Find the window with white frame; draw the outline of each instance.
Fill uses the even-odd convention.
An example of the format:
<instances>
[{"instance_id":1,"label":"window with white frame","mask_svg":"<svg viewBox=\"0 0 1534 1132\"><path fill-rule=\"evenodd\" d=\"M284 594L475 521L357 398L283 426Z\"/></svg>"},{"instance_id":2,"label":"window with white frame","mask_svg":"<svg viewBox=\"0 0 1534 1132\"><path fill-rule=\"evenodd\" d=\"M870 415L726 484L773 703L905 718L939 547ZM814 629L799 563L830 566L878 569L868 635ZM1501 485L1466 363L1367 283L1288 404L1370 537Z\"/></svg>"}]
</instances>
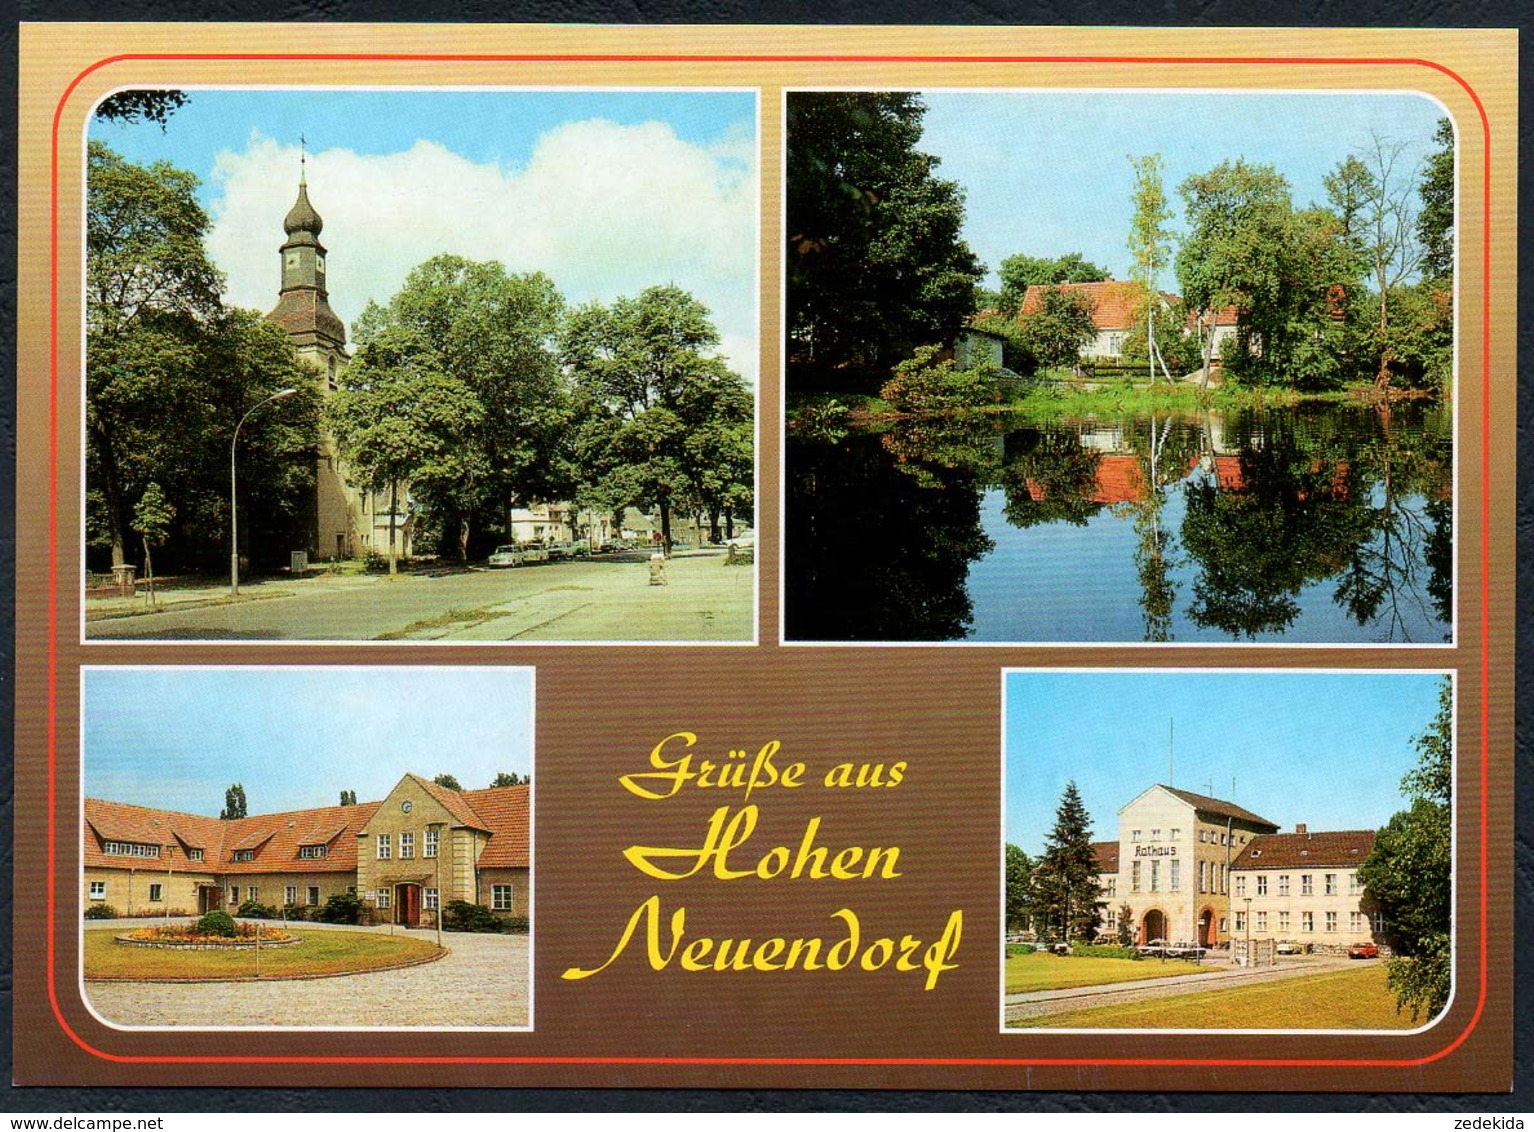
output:
<instances>
[{"instance_id":1,"label":"window with white frame","mask_svg":"<svg viewBox=\"0 0 1534 1132\"><path fill-rule=\"evenodd\" d=\"M1117 927L1117 911L1111 908L1107 910L1105 920L1105 926L1108 931L1115 931Z\"/></svg>"},{"instance_id":2,"label":"window with white frame","mask_svg":"<svg viewBox=\"0 0 1534 1132\"><path fill-rule=\"evenodd\" d=\"M1363 931L1365 923L1364 916L1362 912L1356 910L1350 912L1349 927L1350 932L1357 934Z\"/></svg>"},{"instance_id":3,"label":"window with white frame","mask_svg":"<svg viewBox=\"0 0 1534 1132\"><path fill-rule=\"evenodd\" d=\"M1198 892L1203 893L1208 892L1207 879L1207 861L1201 860L1198 863Z\"/></svg>"},{"instance_id":4,"label":"window with white frame","mask_svg":"<svg viewBox=\"0 0 1534 1132\"><path fill-rule=\"evenodd\" d=\"M1356 872L1350 872L1347 874L1348 886L1348 895L1353 896L1360 895L1362 890L1358 876Z\"/></svg>"},{"instance_id":5,"label":"window with white frame","mask_svg":"<svg viewBox=\"0 0 1534 1132\"><path fill-rule=\"evenodd\" d=\"M254 860L255 853L253 849L244 849L234 851L232 855L232 860L236 862L248 862Z\"/></svg>"},{"instance_id":6,"label":"window with white frame","mask_svg":"<svg viewBox=\"0 0 1534 1132\"><path fill-rule=\"evenodd\" d=\"M1150 862L1150 891L1155 892L1159 891L1159 861L1153 858Z\"/></svg>"},{"instance_id":7,"label":"window with white frame","mask_svg":"<svg viewBox=\"0 0 1534 1132\"><path fill-rule=\"evenodd\" d=\"M1239 933L1245 930L1246 924L1244 911L1238 911L1234 912L1235 926L1235 931Z\"/></svg>"},{"instance_id":8,"label":"window with white frame","mask_svg":"<svg viewBox=\"0 0 1534 1132\"><path fill-rule=\"evenodd\" d=\"M1313 894L1313 878L1312 874L1301 874L1301 895L1308 896Z\"/></svg>"},{"instance_id":9,"label":"window with white frame","mask_svg":"<svg viewBox=\"0 0 1534 1132\"><path fill-rule=\"evenodd\" d=\"M376 858L381 860L386 859L390 859L392 855L392 845L391 834L387 833L379 833L376 838Z\"/></svg>"},{"instance_id":10,"label":"window with white frame","mask_svg":"<svg viewBox=\"0 0 1534 1132\"><path fill-rule=\"evenodd\" d=\"M1201 828L1198 832L1198 839L1200 843L1205 843L1207 838L1207 831Z\"/></svg>"},{"instance_id":11,"label":"window with white frame","mask_svg":"<svg viewBox=\"0 0 1534 1132\"><path fill-rule=\"evenodd\" d=\"M1325 931L1329 933L1336 933L1338 924L1338 916L1336 911L1327 911L1325 914Z\"/></svg>"},{"instance_id":12,"label":"window with white frame","mask_svg":"<svg viewBox=\"0 0 1534 1132\"><path fill-rule=\"evenodd\" d=\"M1380 911L1373 912L1373 929L1375 933L1384 933L1386 922L1384 913Z\"/></svg>"},{"instance_id":13,"label":"window with white frame","mask_svg":"<svg viewBox=\"0 0 1534 1132\"><path fill-rule=\"evenodd\" d=\"M1180 828L1171 828L1169 836L1171 840L1175 841L1180 839Z\"/></svg>"},{"instance_id":14,"label":"window with white frame","mask_svg":"<svg viewBox=\"0 0 1534 1132\"><path fill-rule=\"evenodd\" d=\"M1268 914L1266 910L1259 910L1254 913L1254 929L1259 932L1264 933L1268 930Z\"/></svg>"},{"instance_id":15,"label":"window with white frame","mask_svg":"<svg viewBox=\"0 0 1534 1132\"><path fill-rule=\"evenodd\" d=\"M123 856L132 856L146 858L159 858L161 854L161 849L160 845L131 842L108 840L103 843L103 851L106 855Z\"/></svg>"},{"instance_id":16,"label":"window with white frame","mask_svg":"<svg viewBox=\"0 0 1534 1132\"><path fill-rule=\"evenodd\" d=\"M1131 832L1131 841L1137 843L1141 841L1141 829L1133 829Z\"/></svg>"},{"instance_id":17,"label":"window with white frame","mask_svg":"<svg viewBox=\"0 0 1534 1132\"><path fill-rule=\"evenodd\" d=\"M1159 841L1161 838L1161 830L1158 828L1152 828L1150 832L1150 841Z\"/></svg>"},{"instance_id":18,"label":"window with white frame","mask_svg":"<svg viewBox=\"0 0 1534 1132\"><path fill-rule=\"evenodd\" d=\"M1109 875L1104 882L1104 895L1110 897L1116 895L1116 876Z\"/></svg>"},{"instance_id":19,"label":"window with white frame","mask_svg":"<svg viewBox=\"0 0 1534 1132\"><path fill-rule=\"evenodd\" d=\"M1246 893L1246 876L1243 874L1236 876L1234 881L1235 893L1236 897L1245 897Z\"/></svg>"},{"instance_id":20,"label":"window with white frame","mask_svg":"<svg viewBox=\"0 0 1534 1132\"><path fill-rule=\"evenodd\" d=\"M492 910L501 911L511 911L513 907L514 894L512 885L505 884L492 885Z\"/></svg>"},{"instance_id":21,"label":"window with white frame","mask_svg":"<svg viewBox=\"0 0 1534 1132\"><path fill-rule=\"evenodd\" d=\"M307 902L308 906L318 906L320 902L320 888L316 885L307 886Z\"/></svg>"},{"instance_id":22,"label":"window with white frame","mask_svg":"<svg viewBox=\"0 0 1534 1132\"><path fill-rule=\"evenodd\" d=\"M151 902L163 902L163 885L160 883L150 883L148 899Z\"/></svg>"},{"instance_id":23,"label":"window with white frame","mask_svg":"<svg viewBox=\"0 0 1534 1132\"><path fill-rule=\"evenodd\" d=\"M439 890L436 888L423 888L423 907L427 910L434 911L438 909L439 903Z\"/></svg>"},{"instance_id":24,"label":"window with white frame","mask_svg":"<svg viewBox=\"0 0 1534 1132\"><path fill-rule=\"evenodd\" d=\"M249 902L257 902L259 891L258 886L252 885L247 888L248 897L247 898Z\"/></svg>"},{"instance_id":25,"label":"window with white frame","mask_svg":"<svg viewBox=\"0 0 1534 1132\"><path fill-rule=\"evenodd\" d=\"M1136 892L1141 891L1141 870L1142 862L1137 860L1132 862L1131 871L1131 891Z\"/></svg>"},{"instance_id":26,"label":"window with white frame","mask_svg":"<svg viewBox=\"0 0 1534 1132\"><path fill-rule=\"evenodd\" d=\"M391 907L391 900L392 894L389 888L381 888L376 891L375 898L376 906L381 909L387 909Z\"/></svg>"},{"instance_id":27,"label":"window with white frame","mask_svg":"<svg viewBox=\"0 0 1534 1132\"><path fill-rule=\"evenodd\" d=\"M413 859L415 855L415 836L413 832L400 832L399 839L400 859Z\"/></svg>"},{"instance_id":28,"label":"window with white frame","mask_svg":"<svg viewBox=\"0 0 1534 1132\"><path fill-rule=\"evenodd\" d=\"M1314 933L1314 914L1310 911L1301 911L1301 931L1308 933Z\"/></svg>"},{"instance_id":29,"label":"window with white frame","mask_svg":"<svg viewBox=\"0 0 1534 1132\"><path fill-rule=\"evenodd\" d=\"M423 852L424 858L434 858L438 856L439 837L440 831L436 828L428 828L424 833Z\"/></svg>"},{"instance_id":30,"label":"window with white frame","mask_svg":"<svg viewBox=\"0 0 1534 1132\"><path fill-rule=\"evenodd\" d=\"M1285 910L1280 910L1277 915L1278 923L1278 931L1281 933L1286 933L1290 931L1291 925L1291 915L1289 911Z\"/></svg>"},{"instance_id":31,"label":"window with white frame","mask_svg":"<svg viewBox=\"0 0 1534 1132\"><path fill-rule=\"evenodd\" d=\"M1328 873L1324 875L1324 888L1325 894L1329 896L1336 895L1338 891L1337 874L1333 873Z\"/></svg>"},{"instance_id":32,"label":"window with white frame","mask_svg":"<svg viewBox=\"0 0 1534 1132\"><path fill-rule=\"evenodd\" d=\"M204 850L197 848L187 849L187 856L190 861L199 862L203 861L204 857Z\"/></svg>"},{"instance_id":33,"label":"window with white frame","mask_svg":"<svg viewBox=\"0 0 1534 1132\"><path fill-rule=\"evenodd\" d=\"M1278 877L1278 895L1287 897L1290 893L1290 878L1288 874L1280 874Z\"/></svg>"},{"instance_id":34,"label":"window with white frame","mask_svg":"<svg viewBox=\"0 0 1534 1132\"><path fill-rule=\"evenodd\" d=\"M1260 897L1268 895L1268 878L1266 874L1258 874L1256 877L1255 887L1256 895Z\"/></svg>"},{"instance_id":35,"label":"window with white frame","mask_svg":"<svg viewBox=\"0 0 1534 1132\"><path fill-rule=\"evenodd\" d=\"M91 881L89 884L89 898L93 900L104 900L106 896L106 881Z\"/></svg>"},{"instance_id":36,"label":"window with white frame","mask_svg":"<svg viewBox=\"0 0 1534 1132\"><path fill-rule=\"evenodd\" d=\"M1180 892L1180 861L1174 857L1169 863L1169 889L1173 892Z\"/></svg>"},{"instance_id":37,"label":"window with white frame","mask_svg":"<svg viewBox=\"0 0 1534 1132\"><path fill-rule=\"evenodd\" d=\"M318 859L327 857L328 853L328 846L322 844L320 845L310 845L300 846L299 851L299 857L302 859Z\"/></svg>"},{"instance_id":38,"label":"window with white frame","mask_svg":"<svg viewBox=\"0 0 1534 1132\"><path fill-rule=\"evenodd\" d=\"M298 889L296 885L287 885L285 888L284 899L285 905L292 906L297 904L297 897Z\"/></svg>"}]
</instances>

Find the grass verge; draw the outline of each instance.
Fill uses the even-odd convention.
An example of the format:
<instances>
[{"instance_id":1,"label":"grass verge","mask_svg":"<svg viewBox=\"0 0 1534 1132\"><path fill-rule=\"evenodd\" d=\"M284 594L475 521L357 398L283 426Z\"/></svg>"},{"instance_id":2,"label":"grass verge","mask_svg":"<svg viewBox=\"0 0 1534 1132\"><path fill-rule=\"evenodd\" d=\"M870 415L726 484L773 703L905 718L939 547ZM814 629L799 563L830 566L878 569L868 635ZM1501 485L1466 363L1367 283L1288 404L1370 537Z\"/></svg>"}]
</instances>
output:
<instances>
[{"instance_id":1,"label":"grass verge","mask_svg":"<svg viewBox=\"0 0 1534 1132\"><path fill-rule=\"evenodd\" d=\"M507 615L506 611L484 608L472 610L453 609L435 617L418 620L407 625L400 629L387 631L378 635L375 639L380 640L406 639L420 633L434 629L448 628L460 624L478 624L484 621Z\"/></svg>"},{"instance_id":2,"label":"grass verge","mask_svg":"<svg viewBox=\"0 0 1534 1132\"><path fill-rule=\"evenodd\" d=\"M298 945L261 949L260 959L262 979L305 978L379 970L428 961L444 953L431 939L414 936L320 930L305 932L300 924L289 929L303 939ZM255 950L202 951L123 946L114 942L117 928L85 931L84 960L86 979L221 981L255 978Z\"/></svg>"},{"instance_id":3,"label":"grass verge","mask_svg":"<svg viewBox=\"0 0 1534 1132\"><path fill-rule=\"evenodd\" d=\"M1389 1030L1416 1028L1409 1014L1396 1013L1394 995L1386 986L1384 964L1241 986L1208 989L1137 1002L1035 1016L1007 1023L1011 1028L1211 1029Z\"/></svg>"},{"instance_id":4,"label":"grass verge","mask_svg":"<svg viewBox=\"0 0 1534 1132\"><path fill-rule=\"evenodd\" d=\"M1009 956L1005 962L1005 993L1024 993L1158 978L1207 970L1188 960L1130 959L1060 956L1041 951L1030 954Z\"/></svg>"}]
</instances>

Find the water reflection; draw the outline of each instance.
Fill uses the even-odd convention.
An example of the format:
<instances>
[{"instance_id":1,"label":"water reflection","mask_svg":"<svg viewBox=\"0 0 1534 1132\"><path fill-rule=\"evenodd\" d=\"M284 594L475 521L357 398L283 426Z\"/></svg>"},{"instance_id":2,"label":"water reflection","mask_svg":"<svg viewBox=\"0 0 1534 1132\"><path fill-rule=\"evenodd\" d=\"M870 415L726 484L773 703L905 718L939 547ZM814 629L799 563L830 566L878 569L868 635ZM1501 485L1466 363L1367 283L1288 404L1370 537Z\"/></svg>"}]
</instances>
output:
<instances>
[{"instance_id":1,"label":"water reflection","mask_svg":"<svg viewBox=\"0 0 1534 1132\"><path fill-rule=\"evenodd\" d=\"M1173 641L1286 640L1311 642L1442 641L1449 637L1452 605L1452 462L1447 412L1418 406L1387 411L1327 406L1285 410L1033 420L986 417L901 423L882 431L789 439L785 631L792 640Z\"/></svg>"}]
</instances>

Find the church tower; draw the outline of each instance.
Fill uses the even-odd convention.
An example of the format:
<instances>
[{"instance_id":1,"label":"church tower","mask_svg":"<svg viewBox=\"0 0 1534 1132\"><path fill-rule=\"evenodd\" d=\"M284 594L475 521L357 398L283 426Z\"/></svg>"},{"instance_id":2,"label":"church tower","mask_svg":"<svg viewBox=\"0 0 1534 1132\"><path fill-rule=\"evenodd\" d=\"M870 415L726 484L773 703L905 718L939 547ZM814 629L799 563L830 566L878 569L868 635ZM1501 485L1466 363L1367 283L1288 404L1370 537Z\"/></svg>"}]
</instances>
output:
<instances>
[{"instance_id":1,"label":"church tower","mask_svg":"<svg viewBox=\"0 0 1534 1132\"><path fill-rule=\"evenodd\" d=\"M301 151L301 167L297 198L284 220L285 241L280 248L281 280L278 304L266 317L287 332L298 356L316 369L325 397L337 391L340 372L348 360L345 325L329 305L326 283L326 249L319 238L324 222L308 198L305 158ZM378 542L377 531L389 527L388 503L351 486L331 436L322 434L316 481L315 527L310 551L317 560L351 558L387 544ZM396 544L402 554L409 556L409 526L404 515L395 515Z\"/></svg>"}]
</instances>

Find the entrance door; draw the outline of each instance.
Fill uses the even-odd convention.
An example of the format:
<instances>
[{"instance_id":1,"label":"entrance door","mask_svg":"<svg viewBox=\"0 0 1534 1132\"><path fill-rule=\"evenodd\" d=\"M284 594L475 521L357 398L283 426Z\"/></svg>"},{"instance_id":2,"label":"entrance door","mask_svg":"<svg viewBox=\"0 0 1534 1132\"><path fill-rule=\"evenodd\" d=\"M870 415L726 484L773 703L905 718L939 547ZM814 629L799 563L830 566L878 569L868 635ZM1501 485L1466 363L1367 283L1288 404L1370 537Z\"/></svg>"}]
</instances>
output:
<instances>
[{"instance_id":1,"label":"entrance door","mask_svg":"<svg viewBox=\"0 0 1534 1132\"><path fill-rule=\"evenodd\" d=\"M1165 913L1159 909L1150 909L1142 916L1141 944L1147 944L1153 941L1166 939L1166 920Z\"/></svg>"},{"instance_id":2,"label":"entrance door","mask_svg":"<svg viewBox=\"0 0 1534 1132\"><path fill-rule=\"evenodd\" d=\"M420 927L421 895L421 886L417 884L396 884L395 889L395 900L397 911L397 922L411 928Z\"/></svg>"},{"instance_id":3,"label":"entrance door","mask_svg":"<svg viewBox=\"0 0 1534 1132\"><path fill-rule=\"evenodd\" d=\"M220 908L222 892L220 888L215 886L198 886L198 910L200 914Z\"/></svg>"},{"instance_id":4,"label":"entrance door","mask_svg":"<svg viewBox=\"0 0 1534 1132\"><path fill-rule=\"evenodd\" d=\"M1208 948L1214 946L1215 942L1213 927L1213 914L1212 909L1206 907L1199 915L1198 926L1198 945Z\"/></svg>"}]
</instances>

